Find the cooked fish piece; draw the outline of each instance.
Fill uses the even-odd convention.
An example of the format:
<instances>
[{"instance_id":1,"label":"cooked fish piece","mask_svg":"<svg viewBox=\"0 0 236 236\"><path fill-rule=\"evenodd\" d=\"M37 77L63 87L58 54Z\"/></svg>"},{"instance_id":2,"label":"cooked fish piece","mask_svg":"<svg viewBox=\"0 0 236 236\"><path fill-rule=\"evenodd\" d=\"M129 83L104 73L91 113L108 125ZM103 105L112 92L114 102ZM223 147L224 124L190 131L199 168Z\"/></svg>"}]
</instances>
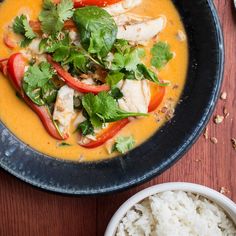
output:
<instances>
[{"instance_id":1,"label":"cooked fish piece","mask_svg":"<svg viewBox=\"0 0 236 236\"><path fill-rule=\"evenodd\" d=\"M128 112L136 112L147 113L148 111L148 107L150 102L151 96L149 84L147 80L138 81L136 80L124 80L126 81L121 81L118 85L122 93L123 93L124 97L118 100L119 107L124 110Z\"/></svg>"},{"instance_id":2,"label":"cooked fish piece","mask_svg":"<svg viewBox=\"0 0 236 236\"><path fill-rule=\"evenodd\" d=\"M103 8L105 10L111 15L114 16L122 14L134 8L142 3L142 0L124 0L122 1Z\"/></svg>"},{"instance_id":3,"label":"cooked fish piece","mask_svg":"<svg viewBox=\"0 0 236 236\"><path fill-rule=\"evenodd\" d=\"M75 128L77 128L79 124L85 121L86 119L83 114L83 112L79 112L79 113L76 118L73 124Z\"/></svg>"},{"instance_id":4,"label":"cooked fish piece","mask_svg":"<svg viewBox=\"0 0 236 236\"><path fill-rule=\"evenodd\" d=\"M144 20L143 22L131 23L130 22L123 25L118 26L118 33L117 38L120 39L125 39L131 42L140 44L144 44L156 36L165 28L166 24L166 18L163 16L160 17L155 19Z\"/></svg>"},{"instance_id":5,"label":"cooked fish piece","mask_svg":"<svg viewBox=\"0 0 236 236\"><path fill-rule=\"evenodd\" d=\"M113 18L118 26L132 25L135 24L139 23L153 19L153 18L146 16L141 16L136 14L130 13L124 13L126 14L117 15L119 16L114 16Z\"/></svg>"},{"instance_id":6,"label":"cooked fish piece","mask_svg":"<svg viewBox=\"0 0 236 236\"><path fill-rule=\"evenodd\" d=\"M58 122L58 126L61 132L64 134L69 132L69 129L71 121L74 115L74 103L73 105L74 90L69 87L66 85L65 84L58 92L57 99L55 105L53 116L53 120L57 121Z\"/></svg>"}]
</instances>

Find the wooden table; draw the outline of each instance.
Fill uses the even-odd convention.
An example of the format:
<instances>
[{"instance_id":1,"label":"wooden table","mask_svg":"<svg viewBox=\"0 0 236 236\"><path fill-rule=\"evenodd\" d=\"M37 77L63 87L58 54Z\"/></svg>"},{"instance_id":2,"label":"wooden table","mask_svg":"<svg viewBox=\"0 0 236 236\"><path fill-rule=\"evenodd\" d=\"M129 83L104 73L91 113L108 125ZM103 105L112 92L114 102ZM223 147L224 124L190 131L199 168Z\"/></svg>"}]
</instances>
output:
<instances>
[{"instance_id":1,"label":"wooden table","mask_svg":"<svg viewBox=\"0 0 236 236\"><path fill-rule=\"evenodd\" d=\"M0 236L49 236L71 236L75 235L80 236L102 236L110 218L119 206L129 197L140 190L152 185L164 182L175 181L187 181L202 184L224 192L236 202L236 150L232 149L231 138L236 138L236 110L236 12L233 11L233 5L231 0L214 0L219 12L224 31L226 50L226 55L225 78L222 90L227 92L228 96L227 101L219 100L215 114L222 115L224 106L228 110L229 115L222 124L216 125L212 120L209 125L209 140L201 137L191 150L173 167L157 178L146 184L122 193L108 196L93 198L73 198L51 194L35 189L30 186L19 181L2 170L0 170ZM210 140L211 137L216 137L219 144L213 144Z\"/></svg>"}]
</instances>

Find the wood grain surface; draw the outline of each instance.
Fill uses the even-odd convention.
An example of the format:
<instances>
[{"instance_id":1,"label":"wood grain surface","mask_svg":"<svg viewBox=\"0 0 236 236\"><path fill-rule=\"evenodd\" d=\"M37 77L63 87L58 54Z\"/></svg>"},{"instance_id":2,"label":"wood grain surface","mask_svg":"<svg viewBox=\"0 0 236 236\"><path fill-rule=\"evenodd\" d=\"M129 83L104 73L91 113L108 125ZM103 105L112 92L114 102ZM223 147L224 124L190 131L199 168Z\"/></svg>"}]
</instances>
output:
<instances>
[{"instance_id":1,"label":"wood grain surface","mask_svg":"<svg viewBox=\"0 0 236 236\"><path fill-rule=\"evenodd\" d=\"M157 178L146 184L125 192L108 196L93 198L72 198L63 196L59 196L32 188L32 187L19 181L2 170L0 170L0 236L65 236L102 236L108 223L110 218L120 205L133 194L140 190L152 185L164 182L177 181L187 181L202 184L213 188L219 191L221 190L236 202L236 150L232 149L231 138L236 138L236 33L236 11L233 10L233 1L229 0L215 0L223 28L225 38L226 54L226 60L224 82L222 90L227 92L227 100L219 100L214 115L222 115L224 107L228 110L229 114L222 124L217 125L211 120L208 126L209 130L209 139L207 140L201 137L188 153L173 167ZM213 144L210 140L211 136L217 138L218 144Z\"/></svg>"}]
</instances>

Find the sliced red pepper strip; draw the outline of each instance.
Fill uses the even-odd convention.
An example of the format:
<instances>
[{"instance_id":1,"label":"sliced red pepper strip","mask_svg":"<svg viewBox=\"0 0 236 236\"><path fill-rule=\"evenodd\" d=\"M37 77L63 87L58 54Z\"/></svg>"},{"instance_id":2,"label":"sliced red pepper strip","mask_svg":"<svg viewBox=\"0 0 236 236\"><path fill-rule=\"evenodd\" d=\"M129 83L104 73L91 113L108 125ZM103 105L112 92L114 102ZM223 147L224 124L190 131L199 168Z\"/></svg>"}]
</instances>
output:
<instances>
[{"instance_id":1,"label":"sliced red pepper strip","mask_svg":"<svg viewBox=\"0 0 236 236\"><path fill-rule=\"evenodd\" d=\"M11 56L8 61L7 65L8 71L8 75L11 82L14 87L21 95L23 99L28 105L39 117L43 124L45 128L52 137L59 140L64 140L68 138L68 134L66 134L62 136L54 124L50 113L49 112L48 108L45 106L38 106L31 101L23 92L21 83L24 76L26 63L27 63L25 59L21 53L16 53Z\"/></svg>"},{"instance_id":2,"label":"sliced red pepper strip","mask_svg":"<svg viewBox=\"0 0 236 236\"><path fill-rule=\"evenodd\" d=\"M149 104L148 111L149 113L154 111L156 110L163 100L164 96L165 96L166 88L155 84L151 84L151 100Z\"/></svg>"},{"instance_id":3,"label":"sliced red pepper strip","mask_svg":"<svg viewBox=\"0 0 236 236\"><path fill-rule=\"evenodd\" d=\"M96 141L92 141L86 144L80 146L82 146L86 148L95 148L102 145L103 144L112 138L123 128L130 122L128 118L125 119L121 120L113 123L109 125L109 127L103 132L99 135L98 134L97 139Z\"/></svg>"},{"instance_id":4,"label":"sliced red pepper strip","mask_svg":"<svg viewBox=\"0 0 236 236\"><path fill-rule=\"evenodd\" d=\"M13 49L17 47L17 44L14 40L9 34L10 33L5 33L3 39L4 44L10 49Z\"/></svg>"},{"instance_id":5,"label":"sliced red pepper strip","mask_svg":"<svg viewBox=\"0 0 236 236\"><path fill-rule=\"evenodd\" d=\"M22 93L22 90L21 83L24 76L26 63L27 62L26 60L21 53L16 53L11 56L10 57L7 64L8 73L10 80L12 83L17 92Z\"/></svg>"},{"instance_id":6,"label":"sliced red pepper strip","mask_svg":"<svg viewBox=\"0 0 236 236\"><path fill-rule=\"evenodd\" d=\"M82 82L72 76L71 75L70 73L63 69L61 65L53 61L51 56L49 55L47 55L47 59L48 61L53 67L57 72L58 75L64 79L67 85L76 90L82 93L90 93L97 94L100 92L105 91L109 91L110 89L111 88L107 85L106 84L102 85L89 85Z\"/></svg>"},{"instance_id":7,"label":"sliced red pepper strip","mask_svg":"<svg viewBox=\"0 0 236 236\"><path fill-rule=\"evenodd\" d=\"M87 6L92 6L90 5L95 6L104 7L108 5L114 4L121 1L122 0L75 0L74 3L74 7L77 8Z\"/></svg>"},{"instance_id":8,"label":"sliced red pepper strip","mask_svg":"<svg viewBox=\"0 0 236 236\"><path fill-rule=\"evenodd\" d=\"M87 6L97 6L102 7L116 3L122 0L74 0L74 7L77 8ZM54 3L58 4L61 1L59 0L54 0Z\"/></svg>"}]
</instances>

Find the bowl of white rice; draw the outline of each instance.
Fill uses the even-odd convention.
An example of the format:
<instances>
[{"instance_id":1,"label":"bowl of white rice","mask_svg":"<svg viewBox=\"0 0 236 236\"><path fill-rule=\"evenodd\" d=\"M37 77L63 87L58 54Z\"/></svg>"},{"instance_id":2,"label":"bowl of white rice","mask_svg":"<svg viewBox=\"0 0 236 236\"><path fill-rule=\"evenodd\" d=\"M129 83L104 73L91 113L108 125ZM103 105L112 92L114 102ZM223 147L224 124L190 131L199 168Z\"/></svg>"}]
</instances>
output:
<instances>
[{"instance_id":1,"label":"bowl of white rice","mask_svg":"<svg viewBox=\"0 0 236 236\"><path fill-rule=\"evenodd\" d=\"M179 183L170 183L160 184L146 189L136 194L125 202L117 211L112 218L105 233L105 236L236 236L236 204L224 195L214 190L204 186L195 184L178 182Z\"/></svg>"}]
</instances>

